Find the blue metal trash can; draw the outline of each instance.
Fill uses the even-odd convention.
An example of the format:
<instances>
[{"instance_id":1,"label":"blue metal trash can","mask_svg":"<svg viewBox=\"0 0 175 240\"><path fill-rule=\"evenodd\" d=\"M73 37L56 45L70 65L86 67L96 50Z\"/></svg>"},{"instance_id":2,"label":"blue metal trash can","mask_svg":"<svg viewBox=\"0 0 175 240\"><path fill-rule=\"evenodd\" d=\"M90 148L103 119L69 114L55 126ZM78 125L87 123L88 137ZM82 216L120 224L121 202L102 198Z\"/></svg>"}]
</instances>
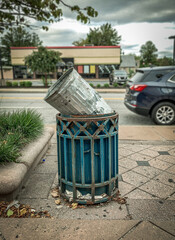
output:
<instances>
[{"instance_id":1,"label":"blue metal trash can","mask_svg":"<svg viewBox=\"0 0 175 240\"><path fill-rule=\"evenodd\" d=\"M60 191L62 196L73 202L77 202L81 204L93 204L107 201L116 193L118 186L118 113L110 113L112 114L88 115L73 115L67 116L59 114L56 115L57 125L57 140L58 162L58 176Z\"/></svg>"}]
</instances>

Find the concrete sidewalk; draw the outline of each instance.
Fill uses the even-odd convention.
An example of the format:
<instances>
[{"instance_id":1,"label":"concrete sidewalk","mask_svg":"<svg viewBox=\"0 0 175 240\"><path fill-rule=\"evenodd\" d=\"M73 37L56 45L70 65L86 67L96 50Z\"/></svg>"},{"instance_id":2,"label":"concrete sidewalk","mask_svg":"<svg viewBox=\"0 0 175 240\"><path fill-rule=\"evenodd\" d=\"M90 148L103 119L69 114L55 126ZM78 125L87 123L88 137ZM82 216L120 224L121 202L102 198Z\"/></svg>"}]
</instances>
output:
<instances>
[{"instance_id":1,"label":"concrete sidewalk","mask_svg":"<svg viewBox=\"0 0 175 240\"><path fill-rule=\"evenodd\" d=\"M56 136L53 137L51 147L45 157L45 162L40 162L31 174L30 177L17 198L23 204L28 204L38 211L42 211L47 210L52 215L52 219L0 219L0 239L6 240L17 239L73 239L123 239L164 240L175 239L175 142L172 138L174 133L173 127L159 127L154 129L150 127L130 127L122 126L120 128L119 155L119 189L121 196L127 198L127 203L122 205L114 201L93 206L85 206L85 208L78 208L74 210L61 198L61 205L56 205L55 200L51 194L51 189L57 187L58 180L57 169L57 149ZM138 133L139 137L141 132L146 134L142 136L142 141L136 138ZM164 132L167 133L166 138L161 139ZM153 134L157 132L157 135Z\"/></svg>"},{"instance_id":2,"label":"concrete sidewalk","mask_svg":"<svg viewBox=\"0 0 175 240\"><path fill-rule=\"evenodd\" d=\"M48 90L48 88L0 88L0 93L46 93ZM125 93L125 89L121 88L95 88L96 91L100 93Z\"/></svg>"}]
</instances>

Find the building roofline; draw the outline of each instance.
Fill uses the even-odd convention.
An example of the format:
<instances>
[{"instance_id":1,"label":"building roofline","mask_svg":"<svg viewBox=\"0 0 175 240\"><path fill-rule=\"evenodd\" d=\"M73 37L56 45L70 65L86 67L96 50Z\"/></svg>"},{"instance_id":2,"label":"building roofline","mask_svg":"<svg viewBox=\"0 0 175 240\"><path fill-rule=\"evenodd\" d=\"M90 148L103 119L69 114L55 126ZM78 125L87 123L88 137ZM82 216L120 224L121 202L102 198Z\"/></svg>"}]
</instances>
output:
<instances>
[{"instance_id":1,"label":"building roofline","mask_svg":"<svg viewBox=\"0 0 175 240\"><path fill-rule=\"evenodd\" d=\"M91 49L95 48L99 49L98 48L100 49L101 48L105 49L103 48L120 48L120 46L46 46L47 49L86 49L91 48ZM14 50L27 49L36 49L39 47L9 47Z\"/></svg>"}]
</instances>

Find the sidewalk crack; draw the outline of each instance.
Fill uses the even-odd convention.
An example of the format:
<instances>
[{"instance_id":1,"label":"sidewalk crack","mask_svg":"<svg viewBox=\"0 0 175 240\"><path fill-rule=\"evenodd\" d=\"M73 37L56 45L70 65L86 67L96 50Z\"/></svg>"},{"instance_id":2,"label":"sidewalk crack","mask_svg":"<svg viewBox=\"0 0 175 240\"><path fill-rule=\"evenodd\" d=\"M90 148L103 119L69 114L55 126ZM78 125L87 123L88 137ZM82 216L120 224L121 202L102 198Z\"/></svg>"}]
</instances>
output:
<instances>
[{"instance_id":1,"label":"sidewalk crack","mask_svg":"<svg viewBox=\"0 0 175 240\"><path fill-rule=\"evenodd\" d=\"M129 230L121 236L118 240L122 240L127 234L133 231L136 227L142 223L142 221L140 221L136 224Z\"/></svg>"},{"instance_id":2,"label":"sidewalk crack","mask_svg":"<svg viewBox=\"0 0 175 240\"><path fill-rule=\"evenodd\" d=\"M150 221L149 220L150 223L162 230L174 237L175 237L175 235L169 232L156 224L154 222Z\"/></svg>"}]
</instances>

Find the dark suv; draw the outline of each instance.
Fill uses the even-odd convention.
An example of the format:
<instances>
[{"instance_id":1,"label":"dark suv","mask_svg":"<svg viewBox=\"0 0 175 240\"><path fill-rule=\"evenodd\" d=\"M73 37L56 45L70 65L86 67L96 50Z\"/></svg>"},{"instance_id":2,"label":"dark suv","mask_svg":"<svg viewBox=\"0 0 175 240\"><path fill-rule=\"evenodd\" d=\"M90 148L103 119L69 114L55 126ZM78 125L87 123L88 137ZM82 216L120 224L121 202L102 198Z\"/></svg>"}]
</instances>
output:
<instances>
[{"instance_id":1,"label":"dark suv","mask_svg":"<svg viewBox=\"0 0 175 240\"><path fill-rule=\"evenodd\" d=\"M156 124L165 125L169 125L175 123L175 66L168 66L164 67L141 68L136 70L136 74L134 76L131 80L127 82L125 98L124 103L128 109L136 113L147 116L150 116Z\"/></svg>"}]
</instances>

